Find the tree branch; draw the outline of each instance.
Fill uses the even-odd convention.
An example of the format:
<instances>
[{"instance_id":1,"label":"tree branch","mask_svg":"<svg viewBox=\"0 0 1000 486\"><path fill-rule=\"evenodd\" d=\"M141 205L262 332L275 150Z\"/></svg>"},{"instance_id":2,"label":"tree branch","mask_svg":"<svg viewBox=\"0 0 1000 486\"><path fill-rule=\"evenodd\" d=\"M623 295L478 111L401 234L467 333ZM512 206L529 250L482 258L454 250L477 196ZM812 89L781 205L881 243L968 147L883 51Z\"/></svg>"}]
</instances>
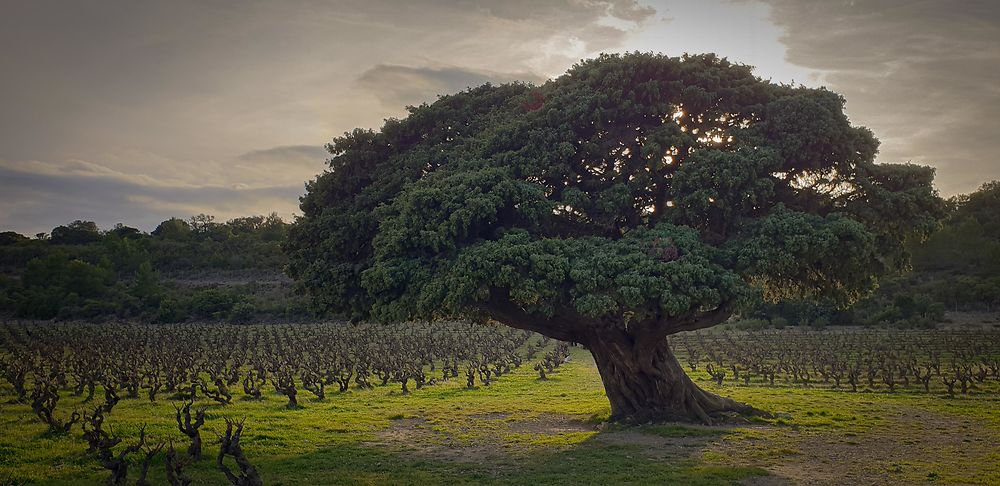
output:
<instances>
[{"instance_id":1,"label":"tree branch","mask_svg":"<svg viewBox=\"0 0 1000 486\"><path fill-rule=\"evenodd\" d=\"M582 331L585 324L564 318L554 317L550 318L540 317L529 313L510 300L508 291L494 288L490 292L488 300L479 304L480 309L487 313L494 320L511 327L536 332L565 342L581 342Z\"/></svg>"},{"instance_id":2,"label":"tree branch","mask_svg":"<svg viewBox=\"0 0 1000 486\"><path fill-rule=\"evenodd\" d=\"M711 327L723 322L731 316L735 308L735 303L726 303L711 311L695 313L676 319L660 319L647 321L639 325L630 333L634 344L636 353L640 355L647 354L650 350L663 343L667 336L680 332L689 331Z\"/></svg>"},{"instance_id":3,"label":"tree branch","mask_svg":"<svg viewBox=\"0 0 1000 486\"><path fill-rule=\"evenodd\" d=\"M667 326L668 331L666 335L677 333L677 332L690 331L711 327L719 324L731 317L735 309L735 303L728 302L711 311L695 314L676 321L668 321Z\"/></svg>"}]
</instances>

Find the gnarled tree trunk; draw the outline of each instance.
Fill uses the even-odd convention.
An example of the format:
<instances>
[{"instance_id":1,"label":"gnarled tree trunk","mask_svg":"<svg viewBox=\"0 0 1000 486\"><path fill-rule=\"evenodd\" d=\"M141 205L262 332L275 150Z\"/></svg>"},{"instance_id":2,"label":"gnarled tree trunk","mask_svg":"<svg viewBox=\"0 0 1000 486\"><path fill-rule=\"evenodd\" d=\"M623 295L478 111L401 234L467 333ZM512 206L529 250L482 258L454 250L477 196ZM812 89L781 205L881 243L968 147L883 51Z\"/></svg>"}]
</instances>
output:
<instances>
[{"instance_id":1,"label":"gnarled tree trunk","mask_svg":"<svg viewBox=\"0 0 1000 486\"><path fill-rule=\"evenodd\" d=\"M725 321L732 313L732 305L728 304L709 311L664 320L652 319L641 322L627 322L623 319L587 319L566 308L551 317L541 317L530 314L511 302L508 295L497 291L482 307L493 319L512 327L534 331L560 340L582 344L590 350L598 368L610 402L612 419L635 422L649 420L673 420L711 424L729 415L767 415L751 406L702 390L690 379L672 353L667 338L671 334L710 327Z\"/></svg>"},{"instance_id":2,"label":"gnarled tree trunk","mask_svg":"<svg viewBox=\"0 0 1000 486\"><path fill-rule=\"evenodd\" d=\"M674 356L666 339L654 346L640 346L630 345L625 341L611 338L607 340L598 339L588 344L601 376L611 407L611 418L615 420L641 421L656 420L694 421L710 424L729 414L735 413L745 415L759 413L752 407L706 391L697 386L686 374Z\"/></svg>"}]
</instances>

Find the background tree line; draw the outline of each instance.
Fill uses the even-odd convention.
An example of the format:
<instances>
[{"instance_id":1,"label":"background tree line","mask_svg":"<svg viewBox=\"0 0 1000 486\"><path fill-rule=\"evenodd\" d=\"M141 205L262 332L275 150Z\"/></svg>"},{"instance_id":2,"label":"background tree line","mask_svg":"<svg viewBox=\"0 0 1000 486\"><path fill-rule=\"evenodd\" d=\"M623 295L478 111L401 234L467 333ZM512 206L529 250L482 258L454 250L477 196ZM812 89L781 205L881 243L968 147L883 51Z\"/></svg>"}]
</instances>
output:
<instances>
[{"instance_id":1,"label":"background tree line","mask_svg":"<svg viewBox=\"0 0 1000 486\"><path fill-rule=\"evenodd\" d=\"M23 318L48 319L74 319L139 318L160 322L179 322L193 320L307 319L313 315L305 299L294 293L282 274L287 260L281 248L290 225L275 214L237 218L222 223L205 214L186 219L172 218L162 222L150 234L122 224L102 232L93 221L76 221L54 228L51 232L30 237L9 231L0 233L0 313ZM905 327L931 327L943 319L945 311L994 311L1000 308L1000 181L991 181L973 193L949 198L949 215L929 240L910 242L909 249L913 256L912 272L882 281L878 292L846 309L807 300L786 300L775 303L749 302L742 325L752 327L799 325L819 326L860 324ZM235 273L241 276L235 284L219 277Z\"/></svg>"},{"instance_id":2,"label":"background tree line","mask_svg":"<svg viewBox=\"0 0 1000 486\"><path fill-rule=\"evenodd\" d=\"M0 233L0 312L17 317L39 319L76 319L139 318L160 322L178 322L192 320L230 320L302 318L308 314L303 301L291 294L282 272L286 259L280 247L286 236L289 224L276 215L242 217L219 223L204 213L186 220L175 218L163 221L149 234L120 223L102 232L94 222L78 220L30 238L11 231Z\"/></svg>"}]
</instances>

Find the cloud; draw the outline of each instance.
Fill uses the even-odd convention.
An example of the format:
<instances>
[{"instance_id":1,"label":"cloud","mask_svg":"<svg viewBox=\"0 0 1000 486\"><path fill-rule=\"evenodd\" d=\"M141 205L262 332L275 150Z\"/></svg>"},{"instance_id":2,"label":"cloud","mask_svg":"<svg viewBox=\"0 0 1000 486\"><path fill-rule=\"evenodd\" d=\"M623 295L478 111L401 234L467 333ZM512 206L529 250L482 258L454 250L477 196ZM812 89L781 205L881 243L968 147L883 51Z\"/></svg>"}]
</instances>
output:
<instances>
[{"instance_id":1,"label":"cloud","mask_svg":"<svg viewBox=\"0 0 1000 486\"><path fill-rule=\"evenodd\" d=\"M173 217L186 217L203 212L225 219L254 214L266 214L274 211L289 219L296 210L297 198L305 191L302 184L261 186L168 184L135 176L101 169L87 170L85 165L73 164L65 168L54 167L52 163L20 164L0 164L0 213L0 228L17 230L25 234L50 231L53 227L78 219L96 221L101 228L109 228L119 221L150 231L161 221Z\"/></svg>"},{"instance_id":2,"label":"cloud","mask_svg":"<svg viewBox=\"0 0 1000 486\"><path fill-rule=\"evenodd\" d=\"M398 65L379 64L361 74L357 80L358 86L374 95L385 106L394 108L434 101L437 96L456 92L487 83L500 84L521 81L537 84L544 82L546 78L529 72L521 73L501 73L448 66L440 67L413 67Z\"/></svg>"},{"instance_id":3,"label":"cloud","mask_svg":"<svg viewBox=\"0 0 1000 486\"><path fill-rule=\"evenodd\" d=\"M323 146L315 145L287 145L252 151L244 153L238 156L237 159L244 162L256 163L263 162L287 161L295 163L300 162L314 165L318 161L322 161L328 158L329 154Z\"/></svg>"},{"instance_id":4,"label":"cloud","mask_svg":"<svg viewBox=\"0 0 1000 486\"><path fill-rule=\"evenodd\" d=\"M322 142L356 127L378 127L384 118L405 115L404 106L484 82L541 81L598 50L621 46L653 13L635 0L571 0L545 1L432 0L417 2L378 0L199 1L181 0L74 2L35 0L5 5L0 20L0 93L6 94L0 116L0 228L43 230L76 218L93 219L104 225L119 221L147 226L169 216L205 212L222 217L276 210L285 215L294 211L303 184L325 168Z\"/></svg>"},{"instance_id":5,"label":"cloud","mask_svg":"<svg viewBox=\"0 0 1000 486\"><path fill-rule=\"evenodd\" d=\"M1000 3L993 0L973 0L960 2L896 0L867 1L766 0L772 7L772 19L786 31L782 41L787 47L787 61L821 72L820 81L847 98L847 110L853 121L873 129L882 142L879 161L910 161L938 166L937 186L946 194L971 191L984 180L1000 178L1000 159L997 155L996 134L1000 128Z\"/></svg>"},{"instance_id":6,"label":"cloud","mask_svg":"<svg viewBox=\"0 0 1000 486\"><path fill-rule=\"evenodd\" d=\"M713 50L762 67L777 79L806 79L806 73L818 72L823 83L846 95L851 119L874 129L883 141L881 160L911 160L938 165L940 186L945 193L973 190L983 179L1000 177L990 149L1000 125L996 2L970 0L955 8L946 2L761 0L732 1L670 0L429 0L425 1L361 0L216 1L176 0L78 2L37 0L7 4L0 19L0 93L5 93L0 130L0 229L44 228L79 218L147 225L169 217L205 212L224 217L277 210L284 216L294 211L303 184L325 168L322 142L356 127L375 128L386 118L405 115L404 107L486 82L541 81L600 51L652 50L673 53Z\"/></svg>"},{"instance_id":7,"label":"cloud","mask_svg":"<svg viewBox=\"0 0 1000 486\"><path fill-rule=\"evenodd\" d=\"M482 0L475 3L480 11L499 18L517 21L537 19L566 18L573 20L580 18L595 18L610 17L633 22L642 22L655 14L655 9L649 6L640 4L634 0L576 1L572 0L539 2L535 0L510 0L503 2L498 2L490 0ZM457 2L457 5L467 5L469 2ZM444 2L447 3L456 4L456 2Z\"/></svg>"},{"instance_id":8,"label":"cloud","mask_svg":"<svg viewBox=\"0 0 1000 486\"><path fill-rule=\"evenodd\" d=\"M154 187L159 186L170 187L191 186L180 181L154 178L143 174L126 174L99 164L77 159L70 159L65 161L57 163L36 160L18 161L1 161L0 169L5 169L9 172L16 172L32 174L39 176L45 176L75 178L83 179L104 177L128 182L137 185Z\"/></svg>"}]
</instances>

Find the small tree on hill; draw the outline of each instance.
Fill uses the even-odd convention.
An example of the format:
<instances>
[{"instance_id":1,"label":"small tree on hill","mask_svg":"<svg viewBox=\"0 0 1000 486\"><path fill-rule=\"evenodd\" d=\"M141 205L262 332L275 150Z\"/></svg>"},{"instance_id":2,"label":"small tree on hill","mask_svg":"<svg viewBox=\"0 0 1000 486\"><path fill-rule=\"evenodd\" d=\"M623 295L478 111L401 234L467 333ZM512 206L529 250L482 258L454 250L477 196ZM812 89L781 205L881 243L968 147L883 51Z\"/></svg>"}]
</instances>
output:
<instances>
[{"instance_id":1,"label":"small tree on hill","mask_svg":"<svg viewBox=\"0 0 1000 486\"><path fill-rule=\"evenodd\" d=\"M101 236L96 223L89 221L77 220L64 226L58 226L53 229L51 233L51 242L55 244L80 245L99 241Z\"/></svg>"},{"instance_id":2,"label":"small tree on hill","mask_svg":"<svg viewBox=\"0 0 1000 486\"><path fill-rule=\"evenodd\" d=\"M169 240L183 240L189 237L192 231L189 223L179 218L171 218L160 223L151 234Z\"/></svg>"}]
</instances>

